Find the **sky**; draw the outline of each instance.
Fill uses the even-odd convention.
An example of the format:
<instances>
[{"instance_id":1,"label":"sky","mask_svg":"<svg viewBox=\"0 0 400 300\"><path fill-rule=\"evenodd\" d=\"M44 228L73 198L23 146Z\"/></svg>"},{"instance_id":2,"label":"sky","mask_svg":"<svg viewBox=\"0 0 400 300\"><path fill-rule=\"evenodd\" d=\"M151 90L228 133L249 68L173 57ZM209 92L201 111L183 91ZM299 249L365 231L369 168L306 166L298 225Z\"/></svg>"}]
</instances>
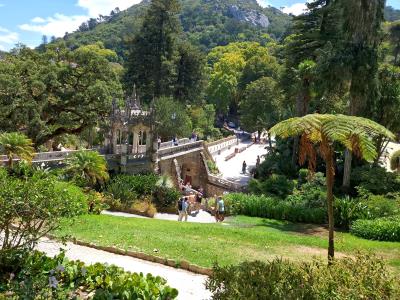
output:
<instances>
[{"instance_id":1,"label":"sky","mask_svg":"<svg viewBox=\"0 0 400 300\"><path fill-rule=\"evenodd\" d=\"M61 37L67 32L72 32L77 29L79 25L91 17L96 17L100 14L104 15L108 15L114 8L118 7L123 10L141 1L139 0L0 0L0 50L8 50L18 43L22 43L30 47L34 47L40 44L43 35ZM299 14L303 12L305 0L256 0L263 6L270 5L281 9L287 13ZM387 4L400 9L400 0L387 0Z\"/></svg>"}]
</instances>

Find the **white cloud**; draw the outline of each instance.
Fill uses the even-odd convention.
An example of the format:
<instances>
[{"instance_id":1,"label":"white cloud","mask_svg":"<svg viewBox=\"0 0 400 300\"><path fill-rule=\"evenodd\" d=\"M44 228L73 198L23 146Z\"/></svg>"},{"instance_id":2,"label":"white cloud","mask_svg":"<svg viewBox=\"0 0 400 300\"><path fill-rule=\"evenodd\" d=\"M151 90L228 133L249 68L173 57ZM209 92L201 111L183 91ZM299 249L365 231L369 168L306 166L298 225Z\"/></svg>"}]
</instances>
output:
<instances>
[{"instance_id":1,"label":"white cloud","mask_svg":"<svg viewBox=\"0 0 400 300\"><path fill-rule=\"evenodd\" d=\"M18 33L14 32L12 32L9 30L0 26L0 50L5 51L10 48L18 42L19 37Z\"/></svg>"},{"instance_id":2,"label":"white cloud","mask_svg":"<svg viewBox=\"0 0 400 300\"><path fill-rule=\"evenodd\" d=\"M18 41L19 36L18 33L9 31L8 29L1 27L0 28L0 43L5 44L11 45L17 43ZM2 45L3 48L6 48L4 47L6 46Z\"/></svg>"},{"instance_id":3,"label":"white cloud","mask_svg":"<svg viewBox=\"0 0 400 300\"><path fill-rule=\"evenodd\" d=\"M78 1L77 5L87 10L89 15L89 17L96 17L100 14L105 15L109 15L111 11L117 7L121 10L124 10L137 3L141 2L141 0L78 0Z\"/></svg>"},{"instance_id":4,"label":"white cloud","mask_svg":"<svg viewBox=\"0 0 400 300\"><path fill-rule=\"evenodd\" d=\"M263 7L266 7L270 5L268 1L266 0L257 0L258 4Z\"/></svg>"},{"instance_id":5,"label":"white cloud","mask_svg":"<svg viewBox=\"0 0 400 300\"><path fill-rule=\"evenodd\" d=\"M285 13L290 14L296 15L296 16L304 13L307 9L306 4L304 3L296 3L290 6L287 6L283 7L282 11Z\"/></svg>"},{"instance_id":6,"label":"white cloud","mask_svg":"<svg viewBox=\"0 0 400 300\"><path fill-rule=\"evenodd\" d=\"M87 14L68 16L58 13L51 17L44 18L40 17L35 17L30 23L26 23L19 26L21 30L33 32L37 32L43 35L62 37L67 32L72 32L78 29L81 24L92 17L96 17L100 14L105 15L109 15L111 11L117 7L121 10L124 10L135 4L141 2L141 0L78 0L76 5L86 10Z\"/></svg>"},{"instance_id":7,"label":"white cloud","mask_svg":"<svg viewBox=\"0 0 400 300\"><path fill-rule=\"evenodd\" d=\"M19 26L20 29L33 32L38 32L44 35L60 37L66 33L64 32L72 32L76 30L83 22L87 21L88 16L66 16L62 14L56 14L52 17L49 17L45 19L40 18L36 18L31 21L37 24L23 24ZM37 22L39 19L45 22ZM33 21L36 19L36 22Z\"/></svg>"},{"instance_id":8,"label":"white cloud","mask_svg":"<svg viewBox=\"0 0 400 300\"><path fill-rule=\"evenodd\" d=\"M46 21L46 20L40 17L35 17L35 18L31 20L31 22L36 23L45 23Z\"/></svg>"}]
</instances>

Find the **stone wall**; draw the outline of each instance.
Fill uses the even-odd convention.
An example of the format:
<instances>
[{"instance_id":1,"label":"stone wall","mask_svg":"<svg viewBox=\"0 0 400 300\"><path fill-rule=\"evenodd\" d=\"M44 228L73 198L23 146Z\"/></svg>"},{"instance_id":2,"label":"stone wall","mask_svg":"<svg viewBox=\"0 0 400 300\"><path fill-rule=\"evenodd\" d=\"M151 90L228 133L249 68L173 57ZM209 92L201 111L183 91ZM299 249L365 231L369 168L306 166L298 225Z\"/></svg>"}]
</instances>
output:
<instances>
[{"instance_id":1,"label":"stone wall","mask_svg":"<svg viewBox=\"0 0 400 300\"><path fill-rule=\"evenodd\" d=\"M192 152L183 154L183 155L172 158L165 159L160 161L159 164L160 173L163 175L167 175L174 179L177 177L176 171L176 167L173 160L176 159L178 163L181 170L181 176L183 180L190 179L193 187L197 188L201 187L205 188L207 181L207 173L202 162L202 158L200 154L202 150ZM175 184L178 184L177 180Z\"/></svg>"}]
</instances>

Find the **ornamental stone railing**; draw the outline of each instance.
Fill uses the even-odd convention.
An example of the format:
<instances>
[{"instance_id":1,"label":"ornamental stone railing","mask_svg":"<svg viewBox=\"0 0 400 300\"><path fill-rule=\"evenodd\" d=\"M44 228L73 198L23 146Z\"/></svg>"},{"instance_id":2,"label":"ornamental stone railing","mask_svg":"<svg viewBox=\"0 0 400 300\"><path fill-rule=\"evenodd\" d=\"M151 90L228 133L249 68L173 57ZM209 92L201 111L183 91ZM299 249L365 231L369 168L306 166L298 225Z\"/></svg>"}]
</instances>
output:
<instances>
[{"instance_id":1,"label":"ornamental stone railing","mask_svg":"<svg viewBox=\"0 0 400 300\"><path fill-rule=\"evenodd\" d=\"M162 149L169 148L174 146L172 139L171 141L161 143L160 145L160 149ZM179 139L178 141L178 145L182 145L192 143L193 141L188 138L182 138L184 139Z\"/></svg>"},{"instance_id":2,"label":"ornamental stone railing","mask_svg":"<svg viewBox=\"0 0 400 300\"><path fill-rule=\"evenodd\" d=\"M206 144L206 146L210 154L214 154L218 152L218 151L222 151L226 149L230 149L231 147L236 145L238 144L238 140L236 136L231 136L226 138L209 143Z\"/></svg>"},{"instance_id":3,"label":"ornamental stone railing","mask_svg":"<svg viewBox=\"0 0 400 300\"><path fill-rule=\"evenodd\" d=\"M64 160L70 155L74 153L78 152L78 150L71 150L67 151L62 151L44 152L36 153L32 161L33 162L39 162L56 161L60 161ZM8 159L6 155L0 155L0 163L4 163L8 161ZM15 157L14 161L19 161L20 159ZM90 150L85 150L88 151L92 151Z\"/></svg>"},{"instance_id":4,"label":"ornamental stone railing","mask_svg":"<svg viewBox=\"0 0 400 300\"><path fill-rule=\"evenodd\" d=\"M206 170L207 174L208 182L213 184L219 186L228 191L235 192L240 192L244 191L246 187L237 183L227 180L212 174L208 167L207 162L203 154L201 154L203 164Z\"/></svg>"},{"instance_id":5,"label":"ornamental stone railing","mask_svg":"<svg viewBox=\"0 0 400 300\"><path fill-rule=\"evenodd\" d=\"M196 149L203 149L204 142L202 141L198 141L194 142L183 144L177 146L173 146L166 148L160 148L157 152L159 158L162 158L167 156L171 156L177 154L182 153L182 154L188 151Z\"/></svg>"},{"instance_id":6,"label":"ornamental stone railing","mask_svg":"<svg viewBox=\"0 0 400 300\"><path fill-rule=\"evenodd\" d=\"M208 180L209 182L220 186L230 191L240 192L245 190L245 186L239 184L222 178L214 175L209 174L208 176Z\"/></svg>"}]
</instances>

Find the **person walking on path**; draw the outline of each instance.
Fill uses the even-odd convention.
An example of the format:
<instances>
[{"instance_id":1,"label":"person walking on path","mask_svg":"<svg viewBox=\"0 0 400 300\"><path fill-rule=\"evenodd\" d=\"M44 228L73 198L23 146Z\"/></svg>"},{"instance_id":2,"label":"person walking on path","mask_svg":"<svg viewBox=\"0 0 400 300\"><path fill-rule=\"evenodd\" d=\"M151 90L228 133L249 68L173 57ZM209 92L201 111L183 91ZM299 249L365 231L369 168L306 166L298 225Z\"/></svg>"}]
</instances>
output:
<instances>
[{"instance_id":1,"label":"person walking on path","mask_svg":"<svg viewBox=\"0 0 400 300\"><path fill-rule=\"evenodd\" d=\"M161 139L159 136L157 139L157 145L158 149L160 149L162 140Z\"/></svg>"},{"instance_id":2,"label":"person walking on path","mask_svg":"<svg viewBox=\"0 0 400 300\"><path fill-rule=\"evenodd\" d=\"M242 173L245 174L246 174L247 165L245 161L243 161L242 168Z\"/></svg>"},{"instance_id":3,"label":"person walking on path","mask_svg":"<svg viewBox=\"0 0 400 300\"><path fill-rule=\"evenodd\" d=\"M256 167L257 169L260 165L260 157L258 154L256 162Z\"/></svg>"},{"instance_id":4,"label":"person walking on path","mask_svg":"<svg viewBox=\"0 0 400 300\"><path fill-rule=\"evenodd\" d=\"M178 221L182 221L184 214L184 197L181 197L178 201Z\"/></svg>"},{"instance_id":5,"label":"person walking on path","mask_svg":"<svg viewBox=\"0 0 400 300\"><path fill-rule=\"evenodd\" d=\"M188 218L188 212L189 206L188 197L186 197L184 198L183 207L183 217L185 222L187 222Z\"/></svg>"},{"instance_id":6,"label":"person walking on path","mask_svg":"<svg viewBox=\"0 0 400 300\"><path fill-rule=\"evenodd\" d=\"M223 222L225 217L225 210L224 199L223 201L222 197L218 197L216 201L216 221L219 222Z\"/></svg>"}]
</instances>

